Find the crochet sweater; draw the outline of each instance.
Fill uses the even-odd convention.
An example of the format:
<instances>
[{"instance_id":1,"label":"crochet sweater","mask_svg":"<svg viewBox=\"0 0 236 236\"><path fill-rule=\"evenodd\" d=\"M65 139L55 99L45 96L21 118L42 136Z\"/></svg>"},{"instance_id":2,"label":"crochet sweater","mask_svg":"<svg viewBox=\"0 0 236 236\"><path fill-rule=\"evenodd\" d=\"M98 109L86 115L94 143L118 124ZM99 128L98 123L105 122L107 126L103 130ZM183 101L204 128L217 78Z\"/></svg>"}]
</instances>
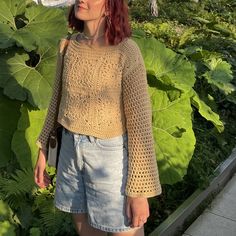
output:
<instances>
[{"instance_id":1,"label":"crochet sweater","mask_svg":"<svg viewBox=\"0 0 236 236\"><path fill-rule=\"evenodd\" d=\"M65 49L66 38L61 40L57 59L57 66L53 92L44 124L36 143L38 147L47 150L48 146L48 139L54 123L56 121L69 130L73 132L88 135L92 135L99 138L111 138L122 134L127 131L128 137L128 153L129 157L128 170L128 177L125 192L126 195L132 197L151 197L162 194L162 191L156 159L152 129L152 112L150 98L148 94L148 89L145 66L140 49L134 40L127 38L117 45L97 47L88 45L81 43L76 40L76 34L73 34L63 57L63 52ZM57 107L59 107L57 116Z\"/></svg>"}]
</instances>

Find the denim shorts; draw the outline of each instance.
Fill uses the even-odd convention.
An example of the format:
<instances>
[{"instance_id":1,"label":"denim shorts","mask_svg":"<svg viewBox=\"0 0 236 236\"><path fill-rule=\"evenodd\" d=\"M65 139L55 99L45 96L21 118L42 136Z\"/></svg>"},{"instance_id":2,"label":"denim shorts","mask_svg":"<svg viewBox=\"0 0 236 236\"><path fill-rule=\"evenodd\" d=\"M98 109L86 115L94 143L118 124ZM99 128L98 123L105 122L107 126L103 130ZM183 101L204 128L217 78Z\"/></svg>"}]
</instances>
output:
<instances>
[{"instance_id":1,"label":"denim shorts","mask_svg":"<svg viewBox=\"0 0 236 236\"><path fill-rule=\"evenodd\" d=\"M126 214L126 200L125 189L128 173L128 163L127 132L122 135L106 139L101 139L93 136L75 133L63 128L62 137L62 141L57 171L55 196L54 201L55 207L63 211L73 213L88 213L88 223L93 227L106 232L118 232L127 231L133 229Z\"/></svg>"}]
</instances>

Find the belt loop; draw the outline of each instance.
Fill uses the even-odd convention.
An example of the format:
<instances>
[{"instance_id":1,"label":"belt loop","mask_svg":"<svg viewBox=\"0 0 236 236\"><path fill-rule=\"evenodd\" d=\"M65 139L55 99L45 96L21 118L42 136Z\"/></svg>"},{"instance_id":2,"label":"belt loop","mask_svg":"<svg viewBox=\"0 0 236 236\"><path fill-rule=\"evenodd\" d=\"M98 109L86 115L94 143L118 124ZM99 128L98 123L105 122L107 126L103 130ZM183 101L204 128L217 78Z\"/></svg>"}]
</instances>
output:
<instances>
[{"instance_id":1,"label":"belt loop","mask_svg":"<svg viewBox=\"0 0 236 236\"><path fill-rule=\"evenodd\" d=\"M88 135L88 137L90 141L90 142L94 142L94 137L90 135Z\"/></svg>"},{"instance_id":2,"label":"belt loop","mask_svg":"<svg viewBox=\"0 0 236 236\"><path fill-rule=\"evenodd\" d=\"M72 133L73 139L74 137L74 142L78 144L79 143L81 138L80 134L76 133Z\"/></svg>"},{"instance_id":3,"label":"belt loop","mask_svg":"<svg viewBox=\"0 0 236 236\"><path fill-rule=\"evenodd\" d=\"M68 131L64 126L63 128L65 133L66 133L67 135Z\"/></svg>"}]
</instances>

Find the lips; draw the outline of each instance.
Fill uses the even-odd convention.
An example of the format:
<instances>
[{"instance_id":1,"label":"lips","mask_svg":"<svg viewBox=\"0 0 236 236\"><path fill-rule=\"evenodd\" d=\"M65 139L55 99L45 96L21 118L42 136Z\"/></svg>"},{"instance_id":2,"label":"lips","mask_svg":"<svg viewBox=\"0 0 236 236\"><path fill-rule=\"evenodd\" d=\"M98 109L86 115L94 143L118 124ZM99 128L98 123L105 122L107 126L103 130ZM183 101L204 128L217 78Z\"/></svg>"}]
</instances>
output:
<instances>
[{"instance_id":1,"label":"lips","mask_svg":"<svg viewBox=\"0 0 236 236\"><path fill-rule=\"evenodd\" d=\"M77 7L82 9L87 10L85 7L78 5Z\"/></svg>"}]
</instances>

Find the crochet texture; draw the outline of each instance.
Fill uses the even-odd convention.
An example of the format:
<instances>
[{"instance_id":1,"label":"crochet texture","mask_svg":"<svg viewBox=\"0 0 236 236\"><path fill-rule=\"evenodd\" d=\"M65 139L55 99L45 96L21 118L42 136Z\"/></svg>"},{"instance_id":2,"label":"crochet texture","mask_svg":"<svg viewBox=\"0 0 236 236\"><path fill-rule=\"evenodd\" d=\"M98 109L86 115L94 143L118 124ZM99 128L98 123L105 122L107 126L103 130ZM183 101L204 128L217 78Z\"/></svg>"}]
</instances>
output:
<instances>
[{"instance_id":1,"label":"crochet texture","mask_svg":"<svg viewBox=\"0 0 236 236\"><path fill-rule=\"evenodd\" d=\"M156 159L152 129L152 111L147 82L145 66L140 49L134 40L127 38L117 45L113 46L93 47L81 43L76 40L76 34L72 35L63 60L63 54L65 49L66 39L62 39L60 43L57 59L57 66L53 92L44 124L36 143L38 147L47 150L49 135L56 121L72 132L90 135L100 138L111 138L122 134L127 131L128 135L128 153L129 157L128 172L128 177L125 192L126 196L137 197L153 197L161 194L162 192Z\"/></svg>"}]
</instances>

